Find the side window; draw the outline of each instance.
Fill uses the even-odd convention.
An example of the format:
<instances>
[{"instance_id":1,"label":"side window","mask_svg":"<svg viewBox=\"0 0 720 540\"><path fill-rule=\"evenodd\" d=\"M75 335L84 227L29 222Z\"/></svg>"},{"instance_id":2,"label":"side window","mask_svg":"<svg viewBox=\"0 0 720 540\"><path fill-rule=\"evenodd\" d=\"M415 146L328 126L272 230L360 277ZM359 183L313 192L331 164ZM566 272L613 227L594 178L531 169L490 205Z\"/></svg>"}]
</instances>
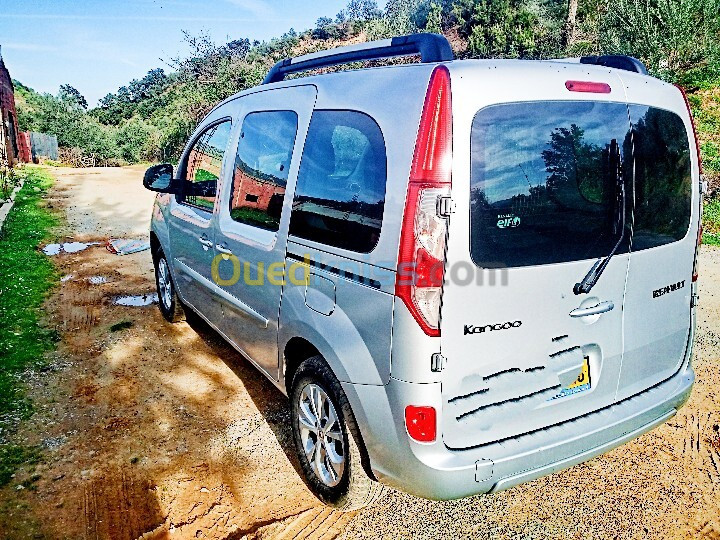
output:
<instances>
[{"instance_id":1,"label":"side window","mask_svg":"<svg viewBox=\"0 0 720 540\"><path fill-rule=\"evenodd\" d=\"M231 131L231 122L228 120L214 125L205 131L195 142L188 155L184 178L183 192L180 201L212 212L215 203L218 180L220 176L223 159L229 140Z\"/></svg>"},{"instance_id":2,"label":"side window","mask_svg":"<svg viewBox=\"0 0 720 540\"><path fill-rule=\"evenodd\" d=\"M373 250L379 240L384 208L386 180L386 153L384 141L380 128L372 118L358 111L315 111L312 117L298 176L290 224L290 234L317 242L358 252L367 253Z\"/></svg>"},{"instance_id":3,"label":"side window","mask_svg":"<svg viewBox=\"0 0 720 540\"><path fill-rule=\"evenodd\" d=\"M682 119L675 113L647 106L631 105L630 109L633 128L635 167L635 199L633 245L634 251L660 246L684 238L688 230L691 212L691 161L688 135Z\"/></svg>"},{"instance_id":4,"label":"side window","mask_svg":"<svg viewBox=\"0 0 720 540\"><path fill-rule=\"evenodd\" d=\"M298 118L294 111L269 111L253 113L246 116L243 122L233 173L233 182L230 203L230 216L235 221L273 231L278 231L288 175L297 129Z\"/></svg>"}]
</instances>

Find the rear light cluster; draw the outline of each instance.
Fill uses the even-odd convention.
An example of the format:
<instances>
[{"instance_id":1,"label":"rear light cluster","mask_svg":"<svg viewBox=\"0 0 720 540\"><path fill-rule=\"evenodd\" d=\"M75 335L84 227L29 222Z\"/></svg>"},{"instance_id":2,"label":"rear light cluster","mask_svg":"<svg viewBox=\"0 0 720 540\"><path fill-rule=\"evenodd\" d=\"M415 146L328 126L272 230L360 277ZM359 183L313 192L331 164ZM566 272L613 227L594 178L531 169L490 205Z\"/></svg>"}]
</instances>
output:
<instances>
[{"instance_id":1,"label":"rear light cluster","mask_svg":"<svg viewBox=\"0 0 720 540\"><path fill-rule=\"evenodd\" d=\"M689 101L685 91L681 86L676 84L676 86L681 93L688 111L696 147L697 157L700 176L703 171L699 140ZM703 227L702 224L702 204L700 207L700 214L698 228L698 234L692 274L692 281L696 282L698 278L698 254L700 246L702 242Z\"/></svg>"},{"instance_id":2,"label":"rear light cluster","mask_svg":"<svg viewBox=\"0 0 720 540\"><path fill-rule=\"evenodd\" d=\"M439 324L442 288L445 268L445 255L447 231L447 219L440 216L438 210L440 197L450 197L452 149L452 122L450 80L449 71L443 66L437 66L432 73L423 108L411 169L401 234L395 294L402 300L425 333L430 336L440 336Z\"/></svg>"},{"instance_id":3,"label":"rear light cluster","mask_svg":"<svg viewBox=\"0 0 720 540\"><path fill-rule=\"evenodd\" d=\"M405 413L405 422L408 435L414 440L420 442L433 442L436 438L436 411L433 407L427 406L411 406L406 406Z\"/></svg>"}]
</instances>

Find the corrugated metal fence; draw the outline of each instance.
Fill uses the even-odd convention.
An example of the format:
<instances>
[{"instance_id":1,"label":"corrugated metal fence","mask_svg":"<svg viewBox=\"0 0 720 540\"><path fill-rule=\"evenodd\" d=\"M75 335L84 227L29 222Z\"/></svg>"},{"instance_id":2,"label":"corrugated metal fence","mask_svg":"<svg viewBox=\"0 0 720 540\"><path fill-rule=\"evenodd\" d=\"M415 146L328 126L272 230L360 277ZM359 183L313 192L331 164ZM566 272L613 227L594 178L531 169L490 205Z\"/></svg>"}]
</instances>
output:
<instances>
[{"instance_id":1,"label":"corrugated metal fence","mask_svg":"<svg viewBox=\"0 0 720 540\"><path fill-rule=\"evenodd\" d=\"M38 162L40 158L45 158L54 160L58 160L58 144L56 136L35 132L30 132L31 150L33 162Z\"/></svg>"}]
</instances>

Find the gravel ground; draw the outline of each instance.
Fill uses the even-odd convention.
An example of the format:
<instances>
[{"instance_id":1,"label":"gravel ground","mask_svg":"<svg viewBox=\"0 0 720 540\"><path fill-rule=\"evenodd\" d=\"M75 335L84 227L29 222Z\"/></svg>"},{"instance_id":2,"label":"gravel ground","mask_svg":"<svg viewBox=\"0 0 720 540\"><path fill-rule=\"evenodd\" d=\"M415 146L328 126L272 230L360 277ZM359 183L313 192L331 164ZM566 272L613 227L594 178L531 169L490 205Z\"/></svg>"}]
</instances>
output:
<instances>
[{"instance_id":1,"label":"gravel ground","mask_svg":"<svg viewBox=\"0 0 720 540\"><path fill-rule=\"evenodd\" d=\"M720 538L720 455L718 382L720 378L720 250L707 247L702 250L697 342L694 363L698 378L690 401L670 422L624 446L584 464L492 496L479 496L451 502L432 502L391 491L372 508L346 515L328 510L310 494L297 474L286 399L205 325L193 318L177 325L166 324L155 306L137 308L112 305L110 299L117 294L140 294L153 291L152 267L148 251L118 258L99 246L75 253L53 257L66 277L47 305L48 318L63 338L46 371L27 379L37 411L18 436L21 443L43 445L45 458L35 469L23 469L0 493L0 538L376 538L678 538L695 537ZM87 241L146 232L152 200L142 188L140 168L118 170L61 170L51 201L68 213L68 239Z\"/></svg>"}]
</instances>

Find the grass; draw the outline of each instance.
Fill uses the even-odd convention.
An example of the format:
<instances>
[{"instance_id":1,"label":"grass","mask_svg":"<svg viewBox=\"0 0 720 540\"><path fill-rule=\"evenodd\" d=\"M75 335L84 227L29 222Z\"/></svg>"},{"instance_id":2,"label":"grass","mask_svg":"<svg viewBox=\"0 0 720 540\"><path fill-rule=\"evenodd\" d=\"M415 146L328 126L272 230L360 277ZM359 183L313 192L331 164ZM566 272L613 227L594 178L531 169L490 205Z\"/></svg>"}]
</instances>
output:
<instances>
[{"instance_id":1,"label":"grass","mask_svg":"<svg viewBox=\"0 0 720 540\"><path fill-rule=\"evenodd\" d=\"M58 277L51 261L36 248L49 237L51 229L57 225L57 219L39 203L53 181L52 177L45 169L38 167L25 167L21 173L25 178L25 184L21 190L0 234L0 434L4 440L19 420L28 418L32 412L32 405L25 395L25 389L22 380L25 372L41 365L44 361L44 354L53 348L57 338L56 333L41 325L42 303ZM0 444L0 480L7 477L7 472L23 461L30 451L14 445Z\"/></svg>"},{"instance_id":2,"label":"grass","mask_svg":"<svg viewBox=\"0 0 720 540\"><path fill-rule=\"evenodd\" d=\"M18 445L8 444L0 445L0 486L4 486L11 480L12 476L19 466L26 464L33 465L38 463L41 459L40 450L35 447L26 447Z\"/></svg>"},{"instance_id":3,"label":"grass","mask_svg":"<svg viewBox=\"0 0 720 540\"><path fill-rule=\"evenodd\" d=\"M703 211L703 225L704 229L703 238L703 243L710 245L720 245L720 197L716 196L705 201Z\"/></svg>"}]
</instances>

